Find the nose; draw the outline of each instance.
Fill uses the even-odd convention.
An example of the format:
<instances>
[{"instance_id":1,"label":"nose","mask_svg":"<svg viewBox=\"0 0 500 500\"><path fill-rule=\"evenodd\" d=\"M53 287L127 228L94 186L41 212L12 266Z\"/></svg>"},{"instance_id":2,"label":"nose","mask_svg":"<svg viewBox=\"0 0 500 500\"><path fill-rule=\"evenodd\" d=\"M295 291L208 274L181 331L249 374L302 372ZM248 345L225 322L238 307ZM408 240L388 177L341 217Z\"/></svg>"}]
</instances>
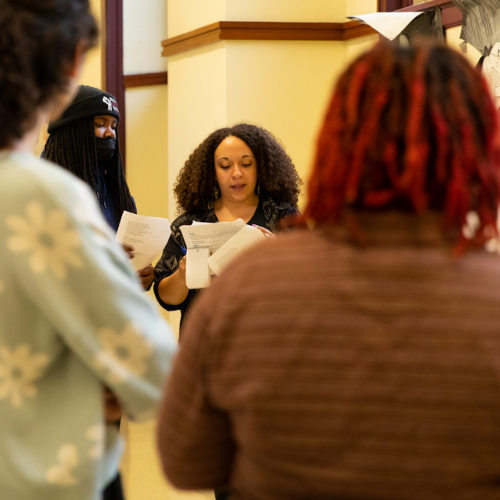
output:
<instances>
[{"instance_id":1,"label":"nose","mask_svg":"<svg viewBox=\"0 0 500 500\"><path fill-rule=\"evenodd\" d=\"M116 138L116 130L111 127L112 126L107 126L104 133L104 137L107 138Z\"/></svg>"},{"instance_id":2,"label":"nose","mask_svg":"<svg viewBox=\"0 0 500 500\"><path fill-rule=\"evenodd\" d=\"M242 176L241 170L239 165L235 163L233 169L232 173L233 177L238 178Z\"/></svg>"}]
</instances>

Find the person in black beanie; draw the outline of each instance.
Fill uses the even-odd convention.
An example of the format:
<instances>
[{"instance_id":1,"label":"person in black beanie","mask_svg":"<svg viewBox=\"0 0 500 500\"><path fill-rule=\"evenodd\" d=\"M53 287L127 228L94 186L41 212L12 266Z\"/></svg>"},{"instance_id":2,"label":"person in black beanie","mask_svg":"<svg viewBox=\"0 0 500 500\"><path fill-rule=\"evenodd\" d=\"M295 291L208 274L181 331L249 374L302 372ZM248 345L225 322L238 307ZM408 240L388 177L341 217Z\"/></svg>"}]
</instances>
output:
<instances>
[{"instance_id":1,"label":"person in black beanie","mask_svg":"<svg viewBox=\"0 0 500 500\"><path fill-rule=\"evenodd\" d=\"M120 118L119 108L114 96L97 88L81 85L75 98L59 119L50 122L48 127L49 137L43 154L44 158L65 168L84 181L94 190L105 218L110 226L116 231L118 227L123 211L137 212L134 200L130 193L123 171L117 129ZM154 278L152 265L138 272L144 288L149 289ZM134 250L130 247L124 247L132 258Z\"/></svg>"}]
</instances>

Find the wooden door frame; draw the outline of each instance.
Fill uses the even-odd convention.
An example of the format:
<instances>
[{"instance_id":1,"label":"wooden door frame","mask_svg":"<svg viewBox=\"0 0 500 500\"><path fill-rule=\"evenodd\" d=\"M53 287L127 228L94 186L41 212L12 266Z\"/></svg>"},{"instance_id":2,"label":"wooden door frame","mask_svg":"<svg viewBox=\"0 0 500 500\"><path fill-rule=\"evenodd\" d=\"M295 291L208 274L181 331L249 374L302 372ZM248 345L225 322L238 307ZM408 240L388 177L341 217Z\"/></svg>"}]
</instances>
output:
<instances>
[{"instance_id":1,"label":"wooden door frame","mask_svg":"<svg viewBox=\"0 0 500 500\"><path fill-rule=\"evenodd\" d=\"M120 119L119 136L120 148L124 170L126 165L126 117L125 94L123 64L123 0L104 0L104 16L103 43L105 48L104 55L104 90L114 95L117 100L120 111Z\"/></svg>"},{"instance_id":2,"label":"wooden door frame","mask_svg":"<svg viewBox=\"0 0 500 500\"><path fill-rule=\"evenodd\" d=\"M390 12L402 9L413 5L413 0L378 0L378 12Z\"/></svg>"}]
</instances>

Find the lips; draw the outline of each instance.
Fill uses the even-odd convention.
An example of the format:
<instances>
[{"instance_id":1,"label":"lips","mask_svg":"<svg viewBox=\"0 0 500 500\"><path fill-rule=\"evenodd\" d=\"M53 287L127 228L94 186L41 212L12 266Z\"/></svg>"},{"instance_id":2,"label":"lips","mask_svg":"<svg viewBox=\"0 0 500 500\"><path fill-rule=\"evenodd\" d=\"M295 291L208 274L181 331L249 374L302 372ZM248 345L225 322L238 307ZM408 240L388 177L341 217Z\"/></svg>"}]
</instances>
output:
<instances>
[{"instance_id":1,"label":"lips","mask_svg":"<svg viewBox=\"0 0 500 500\"><path fill-rule=\"evenodd\" d=\"M234 190L239 191L243 190L246 184L236 184L231 186L231 188Z\"/></svg>"}]
</instances>

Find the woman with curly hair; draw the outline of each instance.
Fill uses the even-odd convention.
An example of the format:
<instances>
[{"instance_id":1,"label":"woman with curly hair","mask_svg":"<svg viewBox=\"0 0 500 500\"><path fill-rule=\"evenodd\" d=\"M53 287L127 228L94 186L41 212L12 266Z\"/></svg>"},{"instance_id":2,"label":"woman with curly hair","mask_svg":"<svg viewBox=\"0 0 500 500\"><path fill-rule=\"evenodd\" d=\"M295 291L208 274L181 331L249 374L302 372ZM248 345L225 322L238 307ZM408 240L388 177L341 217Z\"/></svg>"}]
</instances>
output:
<instances>
[{"instance_id":1,"label":"woman with curly hair","mask_svg":"<svg viewBox=\"0 0 500 500\"><path fill-rule=\"evenodd\" d=\"M240 218L250 225L256 226L267 236L273 237L286 218L299 212L297 207L301 181L290 158L275 137L265 129L254 125L242 123L214 131L192 153L179 174L174 190L182 214L171 225L172 234L155 269L155 294L161 306L168 310L181 310L181 321L197 291L187 289L185 274L186 265L182 250L186 245L180 231L181 226L199 222L213 222L233 221Z\"/></svg>"}]
</instances>

